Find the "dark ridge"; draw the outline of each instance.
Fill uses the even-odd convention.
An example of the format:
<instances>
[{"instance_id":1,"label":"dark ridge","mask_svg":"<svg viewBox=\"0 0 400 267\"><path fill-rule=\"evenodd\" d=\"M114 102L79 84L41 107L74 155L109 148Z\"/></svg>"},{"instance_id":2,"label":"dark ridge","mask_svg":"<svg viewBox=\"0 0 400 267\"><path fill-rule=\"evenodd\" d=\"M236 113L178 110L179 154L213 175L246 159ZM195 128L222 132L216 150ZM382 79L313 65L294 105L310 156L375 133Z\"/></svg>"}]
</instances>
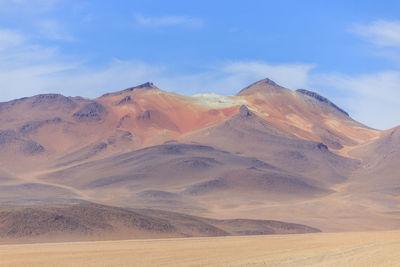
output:
<instances>
[{"instance_id":1,"label":"dark ridge","mask_svg":"<svg viewBox=\"0 0 400 267\"><path fill-rule=\"evenodd\" d=\"M41 153L45 151L45 148L40 144L34 141L30 140L22 143L21 150L25 155L29 156L34 155Z\"/></svg>"},{"instance_id":2,"label":"dark ridge","mask_svg":"<svg viewBox=\"0 0 400 267\"><path fill-rule=\"evenodd\" d=\"M125 97L118 102L117 105L125 105L123 104L131 103L132 101L132 97L129 95Z\"/></svg>"},{"instance_id":3,"label":"dark ridge","mask_svg":"<svg viewBox=\"0 0 400 267\"><path fill-rule=\"evenodd\" d=\"M51 109L51 110L63 108L70 110L77 108L77 103L74 102L71 97L67 97L60 94L40 94L30 97L26 97L5 102L0 103L0 111L13 107L20 104L27 103L33 108L37 108L46 110Z\"/></svg>"},{"instance_id":4,"label":"dark ridge","mask_svg":"<svg viewBox=\"0 0 400 267\"><path fill-rule=\"evenodd\" d=\"M315 92L304 89L297 89L296 92L298 92L304 95L306 95L319 101L320 102L325 103L347 116L349 116L349 114L347 112L340 108L328 99L322 96Z\"/></svg>"},{"instance_id":5,"label":"dark ridge","mask_svg":"<svg viewBox=\"0 0 400 267\"><path fill-rule=\"evenodd\" d=\"M188 151L215 151L214 147L203 145L202 145L182 144L169 144L165 145L161 145L148 148L148 149L152 149L154 148L158 150L160 150L161 153L166 154L181 154ZM143 149L144 150L147 148Z\"/></svg>"},{"instance_id":6,"label":"dark ridge","mask_svg":"<svg viewBox=\"0 0 400 267\"><path fill-rule=\"evenodd\" d=\"M45 151L45 148L40 144L32 140L26 140L19 138L18 137L16 131L12 130L0 130L0 145L18 144L20 151L23 153L27 156L35 155L41 153ZM2 147L0 146L0 150Z\"/></svg>"},{"instance_id":7,"label":"dark ridge","mask_svg":"<svg viewBox=\"0 0 400 267\"><path fill-rule=\"evenodd\" d=\"M15 141L17 136L16 132L13 130L0 130L0 144L7 144L7 143Z\"/></svg>"},{"instance_id":8,"label":"dark ridge","mask_svg":"<svg viewBox=\"0 0 400 267\"><path fill-rule=\"evenodd\" d=\"M33 121L25 123L24 125L19 128L19 132L22 134L28 134L34 132L41 127L45 125L54 124L58 124L62 122L62 119L58 117L55 118L41 121Z\"/></svg>"},{"instance_id":9,"label":"dark ridge","mask_svg":"<svg viewBox=\"0 0 400 267\"><path fill-rule=\"evenodd\" d=\"M41 95L34 96L31 104L33 108L34 107L40 105L46 104L57 103L68 106L70 108L74 108L78 105L76 103L69 98L60 94L39 94Z\"/></svg>"},{"instance_id":10,"label":"dark ridge","mask_svg":"<svg viewBox=\"0 0 400 267\"><path fill-rule=\"evenodd\" d=\"M108 144L104 142L101 142L97 143L91 144L77 151L71 153L65 156L60 159L62 163L56 166L63 166L71 164L76 162L83 161L89 159L102 152L106 150L108 146Z\"/></svg>"},{"instance_id":11,"label":"dark ridge","mask_svg":"<svg viewBox=\"0 0 400 267\"><path fill-rule=\"evenodd\" d=\"M75 113L73 115L74 118L79 121L99 121L102 119L102 115L107 113L106 109L99 103L97 102L93 102L86 104L79 110Z\"/></svg>"},{"instance_id":12,"label":"dark ridge","mask_svg":"<svg viewBox=\"0 0 400 267\"><path fill-rule=\"evenodd\" d=\"M147 110L145 111L140 115L137 116L137 120L150 120L152 115L150 115L154 112L151 110Z\"/></svg>"},{"instance_id":13,"label":"dark ridge","mask_svg":"<svg viewBox=\"0 0 400 267\"><path fill-rule=\"evenodd\" d=\"M201 182L188 186L183 193L183 194L188 195L204 195L217 190L223 190L228 188L229 186L227 182L224 178L217 178L215 179L210 180L202 182Z\"/></svg>"},{"instance_id":14,"label":"dark ridge","mask_svg":"<svg viewBox=\"0 0 400 267\"><path fill-rule=\"evenodd\" d=\"M88 202L78 202L74 204L47 205L40 207L32 205L28 206L0 207L0 238L17 241L29 238L33 240L63 240L74 236L78 240L87 237L92 237L98 240L105 240L110 239L109 234L123 235L124 240L140 237L154 237L154 233L166 237L217 236L268 234L295 234L320 232L320 230L305 225L268 220L235 219L221 220L207 218L166 211L150 209L134 209L130 210L122 208L102 205Z\"/></svg>"},{"instance_id":15,"label":"dark ridge","mask_svg":"<svg viewBox=\"0 0 400 267\"><path fill-rule=\"evenodd\" d=\"M283 234L306 233L314 233L321 232L321 230L316 228L311 227L304 225L284 222L272 220L261 220L239 219L228 219L224 220L219 220L214 224L219 227L223 226L223 229L228 229L236 235L253 235L276 234Z\"/></svg>"},{"instance_id":16,"label":"dark ridge","mask_svg":"<svg viewBox=\"0 0 400 267\"><path fill-rule=\"evenodd\" d=\"M277 170L278 168L270 164L264 162L255 158L250 158L250 165L251 163L252 167L266 169L273 170Z\"/></svg>"},{"instance_id":17,"label":"dark ridge","mask_svg":"<svg viewBox=\"0 0 400 267\"><path fill-rule=\"evenodd\" d=\"M155 190L147 190L137 193L138 196L143 198L160 199L158 198L167 199L175 198L179 197L177 194L165 191Z\"/></svg>"},{"instance_id":18,"label":"dark ridge","mask_svg":"<svg viewBox=\"0 0 400 267\"><path fill-rule=\"evenodd\" d=\"M22 103L28 100L30 98L26 97L22 97L24 98L21 98L13 100L6 102L1 102L0 105L0 112L7 107L11 107L16 105L20 103Z\"/></svg>"},{"instance_id":19,"label":"dark ridge","mask_svg":"<svg viewBox=\"0 0 400 267\"><path fill-rule=\"evenodd\" d=\"M134 136L130 131L117 130L117 133L114 135L110 136L107 140L108 144L111 145L115 144L119 141L128 141L130 142Z\"/></svg>"},{"instance_id":20,"label":"dark ridge","mask_svg":"<svg viewBox=\"0 0 400 267\"><path fill-rule=\"evenodd\" d=\"M117 128L121 128L123 125L123 123L131 118L131 115L129 114L127 114L123 116L119 121L117 125Z\"/></svg>"},{"instance_id":21,"label":"dark ridge","mask_svg":"<svg viewBox=\"0 0 400 267\"><path fill-rule=\"evenodd\" d=\"M146 82L146 83L136 86L136 88L158 88L151 82Z\"/></svg>"},{"instance_id":22,"label":"dark ridge","mask_svg":"<svg viewBox=\"0 0 400 267\"><path fill-rule=\"evenodd\" d=\"M176 230L172 224L165 220L154 218L121 208L105 206L96 204L78 204L80 205L38 208L34 207L28 208L20 208L12 210L0 210L0 237L7 238L13 238L34 237L58 234L75 234L83 236L94 235L97 233L110 233L124 229L131 229L144 231L148 233L175 233Z\"/></svg>"},{"instance_id":23,"label":"dark ridge","mask_svg":"<svg viewBox=\"0 0 400 267\"><path fill-rule=\"evenodd\" d=\"M148 90L159 89L159 88L155 86L152 82L148 82L141 84L137 86L128 88L117 92L104 94L102 97L113 95L120 95L126 92L132 92L137 89L144 89Z\"/></svg>"},{"instance_id":24,"label":"dark ridge","mask_svg":"<svg viewBox=\"0 0 400 267\"><path fill-rule=\"evenodd\" d=\"M205 157L198 157L194 156L196 157L186 157L182 158L174 159L168 162L168 165L176 169L181 171L184 170L199 171L208 169L218 165L222 165L224 164L218 161L213 158Z\"/></svg>"}]
</instances>

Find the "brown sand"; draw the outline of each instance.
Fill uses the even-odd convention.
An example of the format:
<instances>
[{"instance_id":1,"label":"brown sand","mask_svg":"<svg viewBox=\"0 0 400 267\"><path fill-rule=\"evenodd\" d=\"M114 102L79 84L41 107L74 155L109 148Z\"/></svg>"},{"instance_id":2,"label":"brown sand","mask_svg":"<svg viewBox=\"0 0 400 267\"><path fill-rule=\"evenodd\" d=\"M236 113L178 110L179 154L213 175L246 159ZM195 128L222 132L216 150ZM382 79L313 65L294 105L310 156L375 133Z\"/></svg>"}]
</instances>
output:
<instances>
[{"instance_id":1,"label":"brown sand","mask_svg":"<svg viewBox=\"0 0 400 267\"><path fill-rule=\"evenodd\" d=\"M143 240L64 243L46 244L0 245L0 266L159 266L316 266L400 266L400 231L389 231L385 232L335 233L326 233L294 235L199 238Z\"/></svg>"}]
</instances>

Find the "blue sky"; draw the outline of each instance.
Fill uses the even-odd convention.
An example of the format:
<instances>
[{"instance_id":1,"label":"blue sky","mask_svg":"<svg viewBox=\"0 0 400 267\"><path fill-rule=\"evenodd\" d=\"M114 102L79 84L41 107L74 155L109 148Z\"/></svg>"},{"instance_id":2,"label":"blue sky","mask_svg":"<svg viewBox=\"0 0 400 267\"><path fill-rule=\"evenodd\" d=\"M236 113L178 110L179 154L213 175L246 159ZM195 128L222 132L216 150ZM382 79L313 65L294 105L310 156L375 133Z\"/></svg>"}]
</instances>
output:
<instances>
[{"instance_id":1,"label":"blue sky","mask_svg":"<svg viewBox=\"0 0 400 267\"><path fill-rule=\"evenodd\" d=\"M225 95L234 94L246 85L263 78L268 77L291 89L304 88L316 91L326 96L348 111L356 119L373 127L384 129L400 125L400 1L394 1L242 1L149 1L0 0L0 101L41 93L53 92L90 97L95 97L107 92L119 90L151 80L162 89L189 95L199 93L213 92Z\"/></svg>"}]
</instances>

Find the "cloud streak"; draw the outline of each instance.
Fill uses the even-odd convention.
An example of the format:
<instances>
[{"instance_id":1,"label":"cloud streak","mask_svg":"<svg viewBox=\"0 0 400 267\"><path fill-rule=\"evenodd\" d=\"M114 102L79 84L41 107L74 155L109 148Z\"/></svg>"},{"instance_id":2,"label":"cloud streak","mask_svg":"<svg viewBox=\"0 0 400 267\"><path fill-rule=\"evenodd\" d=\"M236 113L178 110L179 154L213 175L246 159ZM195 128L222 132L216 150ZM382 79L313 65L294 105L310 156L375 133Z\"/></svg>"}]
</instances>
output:
<instances>
[{"instance_id":1,"label":"cloud streak","mask_svg":"<svg viewBox=\"0 0 400 267\"><path fill-rule=\"evenodd\" d=\"M25 38L19 33L15 31L13 31L6 29L0 29L0 51L3 50L8 49L15 46L19 45L23 43Z\"/></svg>"},{"instance_id":2,"label":"cloud streak","mask_svg":"<svg viewBox=\"0 0 400 267\"><path fill-rule=\"evenodd\" d=\"M338 73L325 73L312 75L309 77L311 86L312 84L316 88L324 88L330 97L351 113L352 117L370 126L380 129L388 129L400 125L400 71L383 71L380 72L356 75L349 75Z\"/></svg>"},{"instance_id":3,"label":"cloud streak","mask_svg":"<svg viewBox=\"0 0 400 267\"><path fill-rule=\"evenodd\" d=\"M136 14L135 16L135 20L138 24L142 26L158 28L161 27L172 27L176 26L188 28L201 28L204 26L204 22L201 19L188 16L181 16L173 15L154 17L147 17L140 14Z\"/></svg>"},{"instance_id":4,"label":"cloud streak","mask_svg":"<svg viewBox=\"0 0 400 267\"><path fill-rule=\"evenodd\" d=\"M400 21L375 20L368 25L363 25L357 24L352 27L351 31L360 36L364 38L373 44L380 47L389 47L400 48Z\"/></svg>"}]
</instances>

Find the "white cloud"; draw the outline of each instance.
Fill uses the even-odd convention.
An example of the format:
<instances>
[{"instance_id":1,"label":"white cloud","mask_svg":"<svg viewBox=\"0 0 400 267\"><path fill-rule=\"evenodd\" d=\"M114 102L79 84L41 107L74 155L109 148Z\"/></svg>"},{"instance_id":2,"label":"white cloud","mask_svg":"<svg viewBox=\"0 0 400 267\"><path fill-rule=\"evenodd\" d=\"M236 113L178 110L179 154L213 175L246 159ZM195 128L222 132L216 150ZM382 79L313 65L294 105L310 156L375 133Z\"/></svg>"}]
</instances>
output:
<instances>
[{"instance_id":1,"label":"white cloud","mask_svg":"<svg viewBox=\"0 0 400 267\"><path fill-rule=\"evenodd\" d=\"M0 51L3 50L22 44L24 41L24 37L19 33L18 32L5 29L0 29Z\"/></svg>"},{"instance_id":2,"label":"white cloud","mask_svg":"<svg viewBox=\"0 0 400 267\"><path fill-rule=\"evenodd\" d=\"M309 71L314 67L310 64L278 64L274 65L263 62L251 61L231 61L213 65L198 73L182 75L180 74L175 75L167 74L162 77L158 77L161 86L169 90L178 91L189 95L199 93L208 93L212 92L227 95L235 94L245 87L254 82L265 78L269 78L281 85L290 88L295 88L307 87L307 79Z\"/></svg>"},{"instance_id":3,"label":"white cloud","mask_svg":"<svg viewBox=\"0 0 400 267\"><path fill-rule=\"evenodd\" d=\"M0 17L13 18L18 26L19 32L24 33L24 40L34 37L40 40L46 39L60 41L70 41L74 40L73 36L67 31L67 23L63 23L63 19L55 16L57 8L62 8L62 5L58 5L64 0L0 0ZM8 38L14 37L17 33L21 38L21 34L14 30L10 31L14 36L8 36ZM0 33L0 47L2 42L1 35L6 33Z\"/></svg>"},{"instance_id":4,"label":"white cloud","mask_svg":"<svg viewBox=\"0 0 400 267\"><path fill-rule=\"evenodd\" d=\"M89 67L82 61L75 57L71 57L67 60L60 54L56 48L50 48L31 45L23 45L15 49L0 52L0 101L2 101L43 93L60 93L68 95L77 95L89 97L96 97L103 93L119 90L151 80L152 77L157 77L163 70L162 66L149 65L142 62L126 62L114 60L107 65L97 68Z\"/></svg>"},{"instance_id":5,"label":"white cloud","mask_svg":"<svg viewBox=\"0 0 400 267\"><path fill-rule=\"evenodd\" d=\"M367 25L355 25L352 27L352 31L357 34L365 38L370 42L380 47L391 47L400 48L400 21L395 21L377 20Z\"/></svg>"},{"instance_id":6,"label":"white cloud","mask_svg":"<svg viewBox=\"0 0 400 267\"><path fill-rule=\"evenodd\" d=\"M172 15L156 17L146 17L140 14L136 14L135 19L137 23L143 26L154 27L166 27L177 26L193 28L199 28L203 27L204 23L201 19L188 16L180 16Z\"/></svg>"},{"instance_id":7,"label":"white cloud","mask_svg":"<svg viewBox=\"0 0 400 267\"><path fill-rule=\"evenodd\" d=\"M57 20L49 19L38 20L37 25L38 31L41 36L48 39L58 40L65 41L73 41L74 39Z\"/></svg>"},{"instance_id":8,"label":"white cloud","mask_svg":"<svg viewBox=\"0 0 400 267\"><path fill-rule=\"evenodd\" d=\"M315 74L310 76L310 83L317 88L327 88L328 97L335 101L345 109L349 111L354 118L370 126L380 129L387 129L395 126L400 125L400 71L384 71L381 72L357 75L348 75L336 73Z\"/></svg>"},{"instance_id":9,"label":"white cloud","mask_svg":"<svg viewBox=\"0 0 400 267\"><path fill-rule=\"evenodd\" d=\"M148 81L154 81L160 88L170 91L176 91L188 95L199 93L214 92L222 94L234 94L244 87L258 80L268 77L285 86L295 88L306 86L308 72L314 66L306 64L283 64L273 65L262 62L248 61L240 61L224 62L207 67L201 72L190 74L174 73L173 66L169 66L157 64L150 64L139 61L122 61L115 59L107 65L96 67L89 67L80 59L71 55L63 56L56 47L45 47L36 45L30 40L24 38L17 33L0 29L8 45L0 52L0 79L1 89L0 100L8 100L14 98L46 92L58 92L70 95L77 95L95 97L103 93L119 90Z\"/></svg>"},{"instance_id":10,"label":"white cloud","mask_svg":"<svg viewBox=\"0 0 400 267\"><path fill-rule=\"evenodd\" d=\"M159 64L150 64L139 61L127 61L113 60L109 65L98 68L89 67L77 60L67 61L61 57L56 49L31 46L22 47L23 52L14 52L6 58L0 52L0 84L2 84L1 100L9 99L47 92L58 92L70 95L78 95L90 97L95 97L107 92L116 91L148 81L153 81L161 88L168 91L174 91L188 95L199 93L215 92L221 94L235 94L244 87L258 80L268 77L284 86L296 88L301 87L306 87L306 77L312 66L305 64L294 64L270 65L262 62L242 61L221 63L207 68L202 72L191 74L174 74L173 67Z\"/></svg>"},{"instance_id":11,"label":"white cloud","mask_svg":"<svg viewBox=\"0 0 400 267\"><path fill-rule=\"evenodd\" d=\"M255 81L259 79L262 79L267 77L273 80L279 84L288 88L296 89L308 86L308 80L309 72L316 66L313 64L276 64L274 65L263 62L249 61L237 62L231 62L225 66L222 70L226 73L236 76L241 76L245 77L249 80Z\"/></svg>"},{"instance_id":12,"label":"white cloud","mask_svg":"<svg viewBox=\"0 0 400 267\"><path fill-rule=\"evenodd\" d=\"M47 12L53 9L61 0L34 0L36 1L28 0L0 0L0 6L5 12L8 9L18 8L20 11L25 10L29 10L32 12L37 12L41 13L43 12Z\"/></svg>"}]
</instances>

